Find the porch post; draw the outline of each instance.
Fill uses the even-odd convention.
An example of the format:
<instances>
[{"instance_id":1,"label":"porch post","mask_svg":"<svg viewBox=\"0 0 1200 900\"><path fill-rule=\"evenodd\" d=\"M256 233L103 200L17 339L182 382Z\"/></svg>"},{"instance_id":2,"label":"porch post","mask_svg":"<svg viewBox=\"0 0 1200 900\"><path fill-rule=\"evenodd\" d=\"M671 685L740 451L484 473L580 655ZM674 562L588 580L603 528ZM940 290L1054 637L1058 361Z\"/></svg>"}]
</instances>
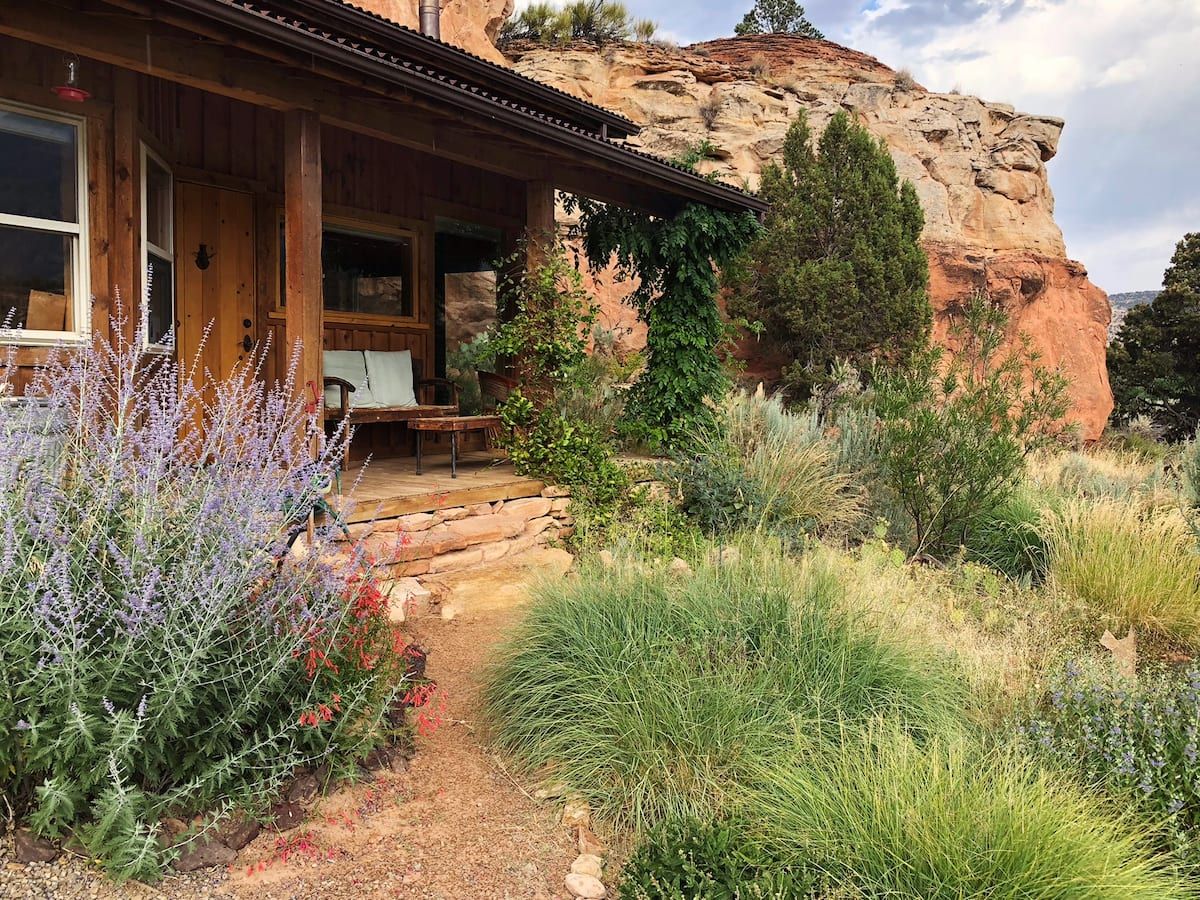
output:
<instances>
[{"instance_id":1,"label":"porch post","mask_svg":"<svg viewBox=\"0 0 1200 900\"><path fill-rule=\"evenodd\" d=\"M545 181L531 181L527 183L526 210L526 231L528 243L526 254L526 266L531 270L541 265L544 261L545 242L554 239L556 234L555 211L555 188L553 183Z\"/></svg>"},{"instance_id":2,"label":"porch post","mask_svg":"<svg viewBox=\"0 0 1200 900\"><path fill-rule=\"evenodd\" d=\"M322 213L320 122L317 112L294 108L285 113L285 150L284 173L285 207L285 317L288 352L300 341L299 361L296 377L296 387L307 401L316 401L319 415L323 397L322 374L323 309L321 255Z\"/></svg>"}]
</instances>

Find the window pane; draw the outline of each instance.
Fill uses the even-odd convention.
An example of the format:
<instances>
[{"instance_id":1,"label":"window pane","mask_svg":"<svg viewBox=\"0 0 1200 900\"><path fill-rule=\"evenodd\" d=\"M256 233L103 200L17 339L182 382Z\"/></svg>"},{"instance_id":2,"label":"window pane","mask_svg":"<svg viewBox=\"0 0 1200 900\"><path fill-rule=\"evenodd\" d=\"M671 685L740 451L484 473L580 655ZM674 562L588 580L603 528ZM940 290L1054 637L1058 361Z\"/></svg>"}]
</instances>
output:
<instances>
[{"instance_id":1,"label":"window pane","mask_svg":"<svg viewBox=\"0 0 1200 900\"><path fill-rule=\"evenodd\" d=\"M172 224L173 220L172 199L172 175L154 159L147 154L146 159L146 195L144 199L146 206L147 240L163 250L172 252Z\"/></svg>"},{"instance_id":2,"label":"window pane","mask_svg":"<svg viewBox=\"0 0 1200 900\"><path fill-rule=\"evenodd\" d=\"M324 305L326 310L408 317L413 316L413 249L410 239L391 236L365 235L330 229L323 233L322 252Z\"/></svg>"},{"instance_id":3,"label":"window pane","mask_svg":"<svg viewBox=\"0 0 1200 900\"><path fill-rule=\"evenodd\" d=\"M32 330L73 331L72 273L74 237L4 226L0 226L0 323L5 327L22 327Z\"/></svg>"},{"instance_id":4,"label":"window pane","mask_svg":"<svg viewBox=\"0 0 1200 900\"><path fill-rule=\"evenodd\" d=\"M77 129L72 125L0 109L0 212L31 217L77 223Z\"/></svg>"},{"instance_id":5,"label":"window pane","mask_svg":"<svg viewBox=\"0 0 1200 900\"><path fill-rule=\"evenodd\" d=\"M154 345L166 344L173 332L175 321L173 300L174 290L174 280L173 263L152 252L148 253L150 287L147 299L147 342Z\"/></svg>"}]
</instances>

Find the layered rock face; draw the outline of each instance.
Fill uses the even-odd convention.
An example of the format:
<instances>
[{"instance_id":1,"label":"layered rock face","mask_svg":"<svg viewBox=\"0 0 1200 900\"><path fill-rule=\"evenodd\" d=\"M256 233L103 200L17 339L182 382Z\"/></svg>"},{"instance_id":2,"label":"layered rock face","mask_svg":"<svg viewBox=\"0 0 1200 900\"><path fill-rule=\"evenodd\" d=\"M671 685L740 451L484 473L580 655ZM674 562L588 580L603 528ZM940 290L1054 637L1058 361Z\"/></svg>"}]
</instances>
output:
<instances>
[{"instance_id":1,"label":"layered rock face","mask_svg":"<svg viewBox=\"0 0 1200 900\"><path fill-rule=\"evenodd\" d=\"M494 45L501 26L514 9L514 0L442 0L441 39L495 62L504 62L503 56ZM419 0L352 0L354 5L414 29L419 29Z\"/></svg>"},{"instance_id":2,"label":"layered rock face","mask_svg":"<svg viewBox=\"0 0 1200 900\"><path fill-rule=\"evenodd\" d=\"M934 94L867 55L829 43L790 36L772 35L714 41L681 50L640 43L600 48L578 45L561 48L521 47L510 51L510 63L520 72L627 115L644 126L634 143L661 156L677 156L703 139L713 144L716 158L701 167L754 187L764 166L778 159L788 125L804 109L816 134L838 110L846 110L887 143L901 176L913 182L926 213L924 237L931 269L930 292L936 316L935 336L947 342L954 311L977 290L987 290L1010 310L1013 336L1027 334L1047 365L1060 366L1069 378L1075 417L1086 440L1099 437L1113 404L1105 367L1105 336L1110 313L1106 295L1089 281L1084 267L1067 259L1061 232L1055 222L1045 163L1054 156L1064 123L1060 119L1022 114L1010 106L956 94ZM600 281L606 323L640 336L632 313L621 306L622 287ZM751 359L751 371L763 372L766 360Z\"/></svg>"}]
</instances>

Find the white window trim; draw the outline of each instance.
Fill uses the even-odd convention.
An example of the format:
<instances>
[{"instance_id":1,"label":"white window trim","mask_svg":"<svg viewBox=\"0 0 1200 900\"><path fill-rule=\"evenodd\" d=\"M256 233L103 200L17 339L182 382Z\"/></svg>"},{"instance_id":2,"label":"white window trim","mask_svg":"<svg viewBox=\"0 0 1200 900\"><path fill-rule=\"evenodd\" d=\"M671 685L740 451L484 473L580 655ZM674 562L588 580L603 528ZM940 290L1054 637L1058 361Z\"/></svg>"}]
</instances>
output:
<instances>
[{"instance_id":1,"label":"white window trim","mask_svg":"<svg viewBox=\"0 0 1200 900\"><path fill-rule=\"evenodd\" d=\"M78 224L4 213L0 212L0 225L13 226L28 230L70 235L75 238L72 255L72 292L74 329L67 331L32 330L23 328L0 328L0 341L11 344L45 346L67 343L84 343L91 333L90 252L87 166L86 162L88 133L86 118L0 98L0 108L21 114L70 125L76 131L76 200Z\"/></svg>"},{"instance_id":2,"label":"white window trim","mask_svg":"<svg viewBox=\"0 0 1200 900\"><path fill-rule=\"evenodd\" d=\"M175 327L177 308L176 284L171 284L171 329L172 343L157 343L149 341L149 295L147 291L150 265L149 256L150 251L171 262L173 278L175 273L175 258L174 247L163 248L148 239L148 160L152 160L170 175L169 219L171 244L175 241L174 200L174 175L171 166L143 142L140 146L140 205L141 209L140 240L140 258L143 287L140 306L143 341L143 350L148 353L169 354L174 352L177 336Z\"/></svg>"}]
</instances>

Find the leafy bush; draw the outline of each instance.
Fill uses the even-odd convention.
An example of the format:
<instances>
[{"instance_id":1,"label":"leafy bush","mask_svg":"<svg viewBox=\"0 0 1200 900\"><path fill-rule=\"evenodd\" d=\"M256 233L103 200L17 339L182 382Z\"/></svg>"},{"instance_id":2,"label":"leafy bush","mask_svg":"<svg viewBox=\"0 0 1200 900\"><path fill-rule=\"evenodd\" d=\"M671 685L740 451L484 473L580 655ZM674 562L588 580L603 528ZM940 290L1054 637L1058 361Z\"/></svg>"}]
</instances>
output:
<instances>
[{"instance_id":1,"label":"leafy bush","mask_svg":"<svg viewBox=\"0 0 1200 900\"><path fill-rule=\"evenodd\" d=\"M621 900L797 900L818 896L815 877L802 867L781 866L747 841L736 826L716 821L683 820L669 822L653 830L638 847L623 869L619 890Z\"/></svg>"},{"instance_id":2,"label":"leafy bush","mask_svg":"<svg viewBox=\"0 0 1200 900\"><path fill-rule=\"evenodd\" d=\"M1055 762L1088 785L1101 786L1123 801L1132 801L1163 838L1166 845L1191 867L1200 866L1200 669L1144 675L1137 681L1085 670L1071 662L1053 679L1043 704L1019 731L1031 750Z\"/></svg>"},{"instance_id":3,"label":"leafy bush","mask_svg":"<svg viewBox=\"0 0 1200 900\"><path fill-rule=\"evenodd\" d=\"M1047 502L1046 498L1027 487L1018 489L999 505L982 516L970 535L967 550L968 557L996 569L1013 579L1028 578L1033 584L1044 580L1049 564L1049 547L1044 520Z\"/></svg>"},{"instance_id":4,"label":"leafy bush","mask_svg":"<svg viewBox=\"0 0 1200 900\"><path fill-rule=\"evenodd\" d=\"M1193 642L1200 639L1200 561L1189 529L1178 513L1144 512L1135 504L1110 501L1090 503L1076 502L1065 504L1061 511L1049 517L1047 531L1050 543L1049 572L1054 585L1109 620L1114 629L1128 627L1151 630Z\"/></svg>"},{"instance_id":5,"label":"leafy bush","mask_svg":"<svg viewBox=\"0 0 1200 900\"><path fill-rule=\"evenodd\" d=\"M578 580L545 586L489 675L484 701L496 745L527 773L547 775L583 796L604 819L642 829L674 817L710 818L741 795L749 769L791 754L797 734L832 733L879 715L893 715L921 735L960 728L962 684L938 655L907 643L901 635L874 632L844 605L843 587L826 565L793 563L777 551L746 545L738 553L701 557L692 576L620 562L615 570L585 566Z\"/></svg>"},{"instance_id":6,"label":"leafy bush","mask_svg":"<svg viewBox=\"0 0 1200 900\"><path fill-rule=\"evenodd\" d=\"M847 526L856 519L860 506L849 477L836 469L833 450L809 417L788 412L778 397L767 398L736 391L718 405L710 422L695 431L668 471L681 494L683 509L710 533L723 534L746 528L774 533L788 539L808 532L827 531Z\"/></svg>"},{"instance_id":7,"label":"leafy bush","mask_svg":"<svg viewBox=\"0 0 1200 900\"><path fill-rule=\"evenodd\" d=\"M786 135L781 166L772 164L763 172L761 194L771 205L762 232L736 264L725 269L731 312L765 324L764 335L789 362L783 373L791 393L802 399L828 381L838 359L864 368L878 357L900 364L926 344L932 316L927 294L928 264L920 243L923 214L912 183L900 180L886 146L843 112L838 112L815 142L802 112Z\"/></svg>"},{"instance_id":8,"label":"leafy bush","mask_svg":"<svg viewBox=\"0 0 1200 900\"><path fill-rule=\"evenodd\" d=\"M919 746L886 727L863 738L849 736L835 747L815 747L812 759L763 770L746 804L766 853L783 863L808 866L852 896L958 900L967 896L1029 900L1080 897L1125 900L1192 896L1192 891L1166 872L1166 867L1148 850L1132 824L1115 820L1104 806L1060 780L1029 766L1027 759L1019 753L983 753L964 740Z\"/></svg>"},{"instance_id":9,"label":"leafy bush","mask_svg":"<svg viewBox=\"0 0 1200 900\"><path fill-rule=\"evenodd\" d=\"M0 407L0 722L0 789L40 835L57 836L69 832L119 876L153 876L168 857L157 836L159 820L239 806L257 815L296 768L325 761L348 766L382 738L381 718L404 679L383 599L353 555L335 569L315 553L291 553L289 547L337 466L340 448L332 445L314 462L307 449L322 430L285 387L265 388L252 360L239 365L226 381L199 387L168 359L144 360L140 335L111 347L98 337L92 346L52 358L30 388L44 403Z\"/></svg>"},{"instance_id":10,"label":"leafy bush","mask_svg":"<svg viewBox=\"0 0 1200 900\"><path fill-rule=\"evenodd\" d=\"M917 354L908 366L876 372L873 401L881 423L881 460L884 479L913 523L915 553L943 557L970 543L973 530L1006 501L1023 473L1027 456L1062 432L1068 405L1063 377L1040 366L1028 347L1002 358L998 355L1006 334L1007 314L978 296L965 308L963 320L955 330L961 348L948 363L939 347Z\"/></svg>"}]
</instances>

